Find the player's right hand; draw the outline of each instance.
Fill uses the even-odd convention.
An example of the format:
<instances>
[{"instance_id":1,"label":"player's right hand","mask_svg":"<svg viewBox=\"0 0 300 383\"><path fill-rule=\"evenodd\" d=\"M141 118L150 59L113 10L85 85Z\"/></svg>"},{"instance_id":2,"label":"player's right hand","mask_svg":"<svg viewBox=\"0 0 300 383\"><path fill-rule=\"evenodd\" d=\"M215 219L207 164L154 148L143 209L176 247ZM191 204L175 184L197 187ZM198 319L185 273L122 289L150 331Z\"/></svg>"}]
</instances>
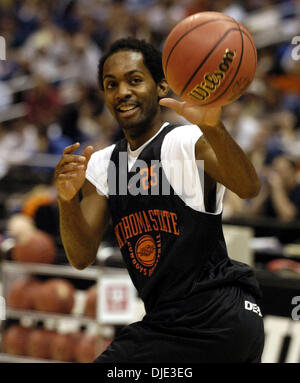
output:
<instances>
[{"instance_id":1,"label":"player's right hand","mask_svg":"<svg viewBox=\"0 0 300 383\"><path fill-rule=\"evenodd\" d=\"M211 107L203 105L192 104L185 101L180 101L170 98L162 98L159 102L160 105L173 109L176 113L182 116L190 122L201 127L205 126L210 127L218 126L220 122L221 112L222 109L221 106L215 107Z\"/></svg>"},{"instance_id":2,"label":"player's right hand","mask_svg":"<svg viewBox=\"0 0 300 383\"><path fill-rule=\"evenodd\" d=\"M87 146L84 150L81 155L72 154L80 147L80 143L76 143L69 146L64 149L61 159L57 165L55 169L55 182L58 192L58 196L65 201L69 201L74 198L79 191L83 185L85 181L85 174L87 165L94 150L92 146Z\"/></svg>"}]
</instances>

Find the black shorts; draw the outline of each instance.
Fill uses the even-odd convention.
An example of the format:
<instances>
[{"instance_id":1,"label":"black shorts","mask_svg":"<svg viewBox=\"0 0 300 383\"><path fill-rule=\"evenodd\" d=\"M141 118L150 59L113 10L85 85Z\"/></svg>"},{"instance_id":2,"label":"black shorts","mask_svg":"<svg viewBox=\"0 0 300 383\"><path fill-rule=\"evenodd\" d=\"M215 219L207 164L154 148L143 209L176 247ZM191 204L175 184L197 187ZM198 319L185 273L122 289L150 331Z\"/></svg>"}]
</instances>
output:
<instances>
[{"instance_id":1,"label":"black shorts","mask_svg":"<svg viewBox=\"0 0 300 383\"><path fill-rule=\"evenodd\" d=\"M142 321L134 323L123 328L108 348L93 362L98 363L225 363L260 363L264 345L264 332L263 319L258 305L253 296L235 285L229 287L222 287L215 290L198 294L196 298L187 299L176 307L166 307L153 314L145 316ZM178 306L181 308L178 314Z\"/></svg>"}]
</instances>

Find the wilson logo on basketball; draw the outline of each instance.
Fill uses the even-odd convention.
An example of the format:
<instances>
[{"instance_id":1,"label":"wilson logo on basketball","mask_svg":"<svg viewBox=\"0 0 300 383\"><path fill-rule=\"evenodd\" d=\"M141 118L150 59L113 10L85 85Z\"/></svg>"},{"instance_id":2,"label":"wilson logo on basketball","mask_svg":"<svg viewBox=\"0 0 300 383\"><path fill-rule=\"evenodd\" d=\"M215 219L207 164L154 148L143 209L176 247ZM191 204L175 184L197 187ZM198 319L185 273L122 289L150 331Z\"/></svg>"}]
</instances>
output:
<instances>
[{"instance_id":1,"label":"wilson logo on basketball","mask_svg":"<svg viewBox=\"0 0 300 383\"><path fill-rule=\"evenodd\" d=\"M203 81L195 86L188 94L191 97L199 101L203 101L207 99L214 93L224 80L229 69L232 63L236 56L236 51L232 51L226 48L223 58L216 71L212 73L206 73L203 77Z\"/></svg>"},{"instance_id":2,"label":"wilson logo on basketball","mask_svg":"<svg viewBox=\"0 0 300 383\"><path fill-rule=\"evenodd\" d=\"M135 248L135 254L138 261L143 265L147 267L151 267L155 263L156 257L156 251L157 253L155 241L153 239L150 235L143 235L137 242Z\"/></svg>"}]
</instances>

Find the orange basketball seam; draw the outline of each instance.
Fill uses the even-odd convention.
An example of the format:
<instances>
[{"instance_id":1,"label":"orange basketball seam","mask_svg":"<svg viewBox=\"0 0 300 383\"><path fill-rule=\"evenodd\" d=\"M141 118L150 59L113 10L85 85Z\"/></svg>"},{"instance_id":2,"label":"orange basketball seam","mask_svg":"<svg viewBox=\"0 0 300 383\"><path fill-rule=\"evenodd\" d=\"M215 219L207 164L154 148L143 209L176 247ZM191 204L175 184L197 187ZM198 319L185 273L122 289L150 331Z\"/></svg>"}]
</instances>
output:
<instances>
[{"instance_id":1,"label":"orange basketball seam","mask_svg":"<svg viewBox=\"0 0 300 383\"><path fill-rule=\"evenodd\" d=\"M212 22L219 21L223 21L234 22L234 20L222 19L212 19L214 20L209 20L198 24L188 31L183 34L175 43L170 51L166 61L165 68L165 77L167 74L167 68L169 60L172 54L176 47L183 38L190 33L199 27L207 24Z\"/></svg>"},{"instance_id":2,"label":"orange basketball seam","mask_svg":"<svg viewBox=\"0 0 300 383\"><path fill-rule=\"evenodd\" d=\"M193 79L197 73L205 63L214 51L224 39L227 35L233 31L236 31L240 29L233 28L231 29L229 29L215 45L208 53L206 56L191 76L180 93L179 95L182 96L182 95Z\"/></svg>"}]
</instances>

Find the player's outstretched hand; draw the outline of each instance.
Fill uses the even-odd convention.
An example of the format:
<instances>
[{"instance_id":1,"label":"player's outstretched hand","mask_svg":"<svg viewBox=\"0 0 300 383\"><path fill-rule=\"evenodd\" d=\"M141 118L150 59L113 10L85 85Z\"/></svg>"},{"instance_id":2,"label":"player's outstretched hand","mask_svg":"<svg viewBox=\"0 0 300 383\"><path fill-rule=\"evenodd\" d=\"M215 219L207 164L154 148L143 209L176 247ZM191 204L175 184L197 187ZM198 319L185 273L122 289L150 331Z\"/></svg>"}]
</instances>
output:
<instances>
[{"instance_id":1,"label":"player's outstretched hand","mask_svg":"<svg viewBox=\"0 0 300 383\"><path fill-rule=\"evenodd\" d=\"M217 126L220 121L221 111L221 107L209 107L197 105L183 101L178 101L174 99L170 98L164 98L159 101L160 105L173 109L176 113L182 116L186 119L193 124L200 126Z\"/></svg>"},{"instance_id":2,"label":"player's outstretched hand","mask_svg":"<svg viewBox=\"0 0 300 383\"><path fill-rule=\"evenodd\" d=\"M85 174L87 165L94 150L92 146L87 146L84 150L81 155L72 154L80 147L80 143L76 143L69 146L64 149L60 162L57 165L55 171L55 182L58 192L59 197L64 200L69 201L74 198L74 197L82 187L85 180Z\"/></svg>"}]
</instances>

